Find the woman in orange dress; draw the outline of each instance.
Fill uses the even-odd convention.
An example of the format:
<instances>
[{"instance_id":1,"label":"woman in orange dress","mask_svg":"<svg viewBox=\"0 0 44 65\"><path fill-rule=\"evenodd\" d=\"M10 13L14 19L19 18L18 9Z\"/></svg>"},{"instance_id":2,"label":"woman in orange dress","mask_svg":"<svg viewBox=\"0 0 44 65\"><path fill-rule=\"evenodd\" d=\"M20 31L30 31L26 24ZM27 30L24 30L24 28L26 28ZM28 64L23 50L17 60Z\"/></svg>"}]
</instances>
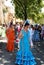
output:
<instances>
[{"instance_id":1,"label":"woman in orange dress","mask_svg":"<svg viewBox=\"0 0 44 65\"><path fill-rule=\"evenodd\" d=\"M6 34L8 41L6 48L6 50L11 52L14 51L14 44L15 36L15 32L13 27L13 23L11 22L9 27L6 32Z\"/></svg>"}]
</instances>

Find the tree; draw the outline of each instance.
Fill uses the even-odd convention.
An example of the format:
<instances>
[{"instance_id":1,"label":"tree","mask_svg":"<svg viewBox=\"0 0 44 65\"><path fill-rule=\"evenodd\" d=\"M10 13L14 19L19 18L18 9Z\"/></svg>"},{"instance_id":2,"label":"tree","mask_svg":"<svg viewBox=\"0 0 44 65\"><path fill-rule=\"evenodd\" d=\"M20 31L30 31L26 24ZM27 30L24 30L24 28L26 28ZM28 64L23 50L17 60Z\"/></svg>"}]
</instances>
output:
<instances>
[{"instance_id":1,"label":"tree","mask_svg":"<svg viewBox=\"0 0 44 65\"><path fill-rule=\"evenodd\" d=\"M28 18L33 18L31 19L36 20L38 15L41 10L42 4L42 0L12 0L15 5L15 8L16 16L24 19L25 20Z\"/></svg>"},{"instance_id":2,"label":"tree","mask_svg":"<svg viewBox=\"0 0 44 65\"><path fill-rule=\"evenodd\" d=\"M42 14L39 14L38 20L37 23L42 24L44 24L44 14L40 13Z\"/></svg>"}]
</instances>

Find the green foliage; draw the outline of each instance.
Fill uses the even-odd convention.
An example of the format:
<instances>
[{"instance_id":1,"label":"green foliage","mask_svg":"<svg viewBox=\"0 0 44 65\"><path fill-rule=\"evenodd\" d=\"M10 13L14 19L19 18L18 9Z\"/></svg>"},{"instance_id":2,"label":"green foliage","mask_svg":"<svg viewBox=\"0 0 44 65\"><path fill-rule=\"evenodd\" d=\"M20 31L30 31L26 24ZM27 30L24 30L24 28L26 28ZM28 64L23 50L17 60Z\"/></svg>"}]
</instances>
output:
<instances>
[{"instance_id":1,"label":"green foliage","mask_svg":"<svg viewBox=\"0 0 44 65\"><path fill-rule=\"evenodd\" d=\"M44 14L39 14L38 20L37 23L42 24L44 24Z\"/></svg>"},{"instance_id":2,"label":"green foliage","mask_svg":"<svg viewBox=\"0 0 44 65\"><path fill-rule=\"evenodd\" d=\"M26 20L27 18L31 18L35 21L37 21L37 20L39 16L38 15L41 11L42 4L42 0L12 0L15 5L15 8L16 16L22 18Z\"/></svg>"}]
</instances>

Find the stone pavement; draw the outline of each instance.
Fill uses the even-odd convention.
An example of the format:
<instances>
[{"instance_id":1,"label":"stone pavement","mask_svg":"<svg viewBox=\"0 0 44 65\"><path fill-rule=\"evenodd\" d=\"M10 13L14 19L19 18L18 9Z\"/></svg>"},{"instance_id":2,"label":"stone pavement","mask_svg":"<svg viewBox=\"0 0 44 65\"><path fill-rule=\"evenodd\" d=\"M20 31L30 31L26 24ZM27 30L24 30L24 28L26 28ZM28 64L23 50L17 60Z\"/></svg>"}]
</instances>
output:
<instances>
[{"instance_id":1,"label":"stone pavement","mask_svg":"<svg viewBox=\"0 0 44 65\"><path fill-rule=\"evenodd\" d=\"M0 43L0 65L15 65L14 61L15 62L16 53L16 49L15 51L11 53L12 52L7 52L5 48L6 46L6 44L4 43ZM41 42L36 42L34 46L34 49L32 49L33 54L35 57L37 64L38 65L44 65L44 47L42 45L44 42L39 43Z\"/></svg>"},{"instance_id":2,"label":"stone pavement","mask_svg":"<svg viewBox=\"0 0 44 65\"><path fill-rule=\"evenodd\" d=\"M0 50L0 65L16 65L14 63L16 55L16 49L15 51L11 53L12 52L7 52L5 48L6 46L7 45L3 43L1 44L2 48ZM2 45L3 45L3 46L2 47Z\"/></svg>"},{"instance_id":3,"label":"stone pavement","mask_svg":"<svg viewBox=\"0 0 44 65\"><path fill-rule=\"evenodd\" d=\"M34 46L35 45L34 47L36 48L33 50L33 53L36 59L37 63L37 65L44 65L44 41L39 41L41 42L35 42ZM34 50L35 50L35 51L34 52Z\"/></svg>"}]
</instances>

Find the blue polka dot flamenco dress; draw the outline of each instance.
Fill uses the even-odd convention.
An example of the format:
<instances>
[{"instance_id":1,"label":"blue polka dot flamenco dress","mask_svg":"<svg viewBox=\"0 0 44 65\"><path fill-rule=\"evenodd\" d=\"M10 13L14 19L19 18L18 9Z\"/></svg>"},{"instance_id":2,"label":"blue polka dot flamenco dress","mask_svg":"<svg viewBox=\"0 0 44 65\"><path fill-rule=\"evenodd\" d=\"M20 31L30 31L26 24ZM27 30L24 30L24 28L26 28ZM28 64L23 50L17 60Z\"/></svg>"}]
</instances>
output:
<instances>
[{"instance_id":1,"label":"blue polka dot flamenco dress","mask_svg":"<svg viewBox=\"0 0 44 65\"><path fill-rule=\"evenodd\" d=\"M21 33L22 31L23 36L20 40L20 48L18 52L17 52L15 64L22 65L36 65L36 63L34 59L35 59L30 49L29 38L29 31L25 32L27 31L22 30Z\"/></svg>"}]
</instances>

